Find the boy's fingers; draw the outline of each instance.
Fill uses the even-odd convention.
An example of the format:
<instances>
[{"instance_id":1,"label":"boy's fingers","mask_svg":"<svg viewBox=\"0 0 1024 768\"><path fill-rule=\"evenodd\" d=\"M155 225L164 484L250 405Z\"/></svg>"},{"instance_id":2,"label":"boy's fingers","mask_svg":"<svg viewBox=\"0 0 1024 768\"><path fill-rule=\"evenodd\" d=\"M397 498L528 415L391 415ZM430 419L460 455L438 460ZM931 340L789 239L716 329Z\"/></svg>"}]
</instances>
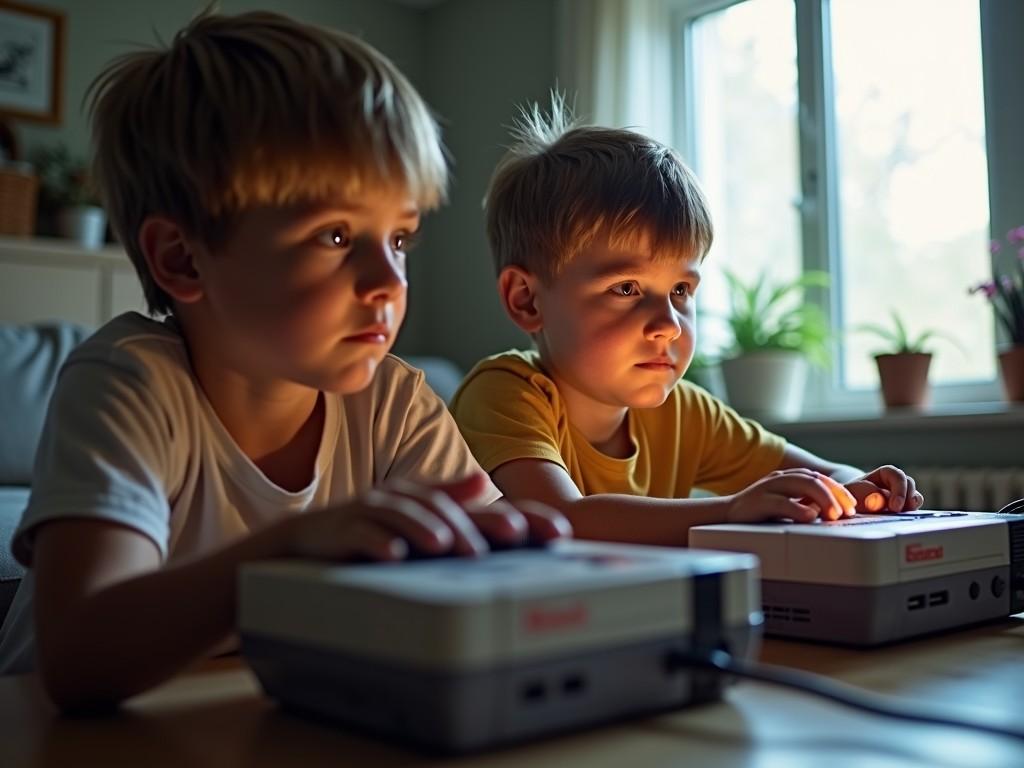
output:
<instances>
[{"instance_id":1,"label":"boy's fingers","mask_svg":"<svg viewBox=\"0 0 1024 768\"><path fill-rule=\"evenodd\" d=\"M833 510L834 520L843 515L843 508L830 487L822 480L820 475L815 477L796 473L773 476L766 484L765 489L774 494L780 494L793 499L806 499L824 511Z\"/></svg>"},{"instance_id":2,"label":"boy's fingers","mask_svg":"<svg viewBox=\"0 0 1024 768\"><path fill-rule=\"evenodd\" d=\"M843 485L828 475L820 475L821 478L831 490L833 495L840 507L844 516L852 516L856 511L857 501L853 494Z\"/></svg>"},{"instance_id":3,"label":"boy's fingers","mask_svg":"<svg viewBox=\"0 0 1024 768\"><path fill-rule=\"evenodd\" d=\"M920 508L924 500L923 495L918 492L916 488L916 482L911 476L907 475L907 501L905 505L905 509L910 510L916 510Z\"/></svg>"},{"instance_id":4,"label":"boy's fingers","mask_svg":"<svg viewBox=\"0 0 1024 768\"><path fill-rule=\"evenodd\" d=\"M810 478L821 481L830 491L836 504L844 516L851 516L855 514L857 501L853 494L842 483L823 473L807 468L802 467L783 470L778 470L771 475L790 477L794 476Z\"/></svg>"},{"instance_id":5,"label":"boy's fingers","mask_svg":"<svg viewBox=\"0 0 1024 768\"><path fill-rule=\"evenodd\" d=\"M507 501L499 500L487 507L468 511L469 517L488 541L500 546L521 546L527 542L529 530L529 525L526 517Z\"/></svg>"},{"instance_id":6,"label":"boy's fingers","mask_svg":"<svg viewBox=\"0 0 1024 768\"><path fill-rule=\"evenodd\" d=\"M771 496L765 498L765 503L761 506L763 513L760 519L766 520L783 519L790 519L796 522L805 523L810 523L819 517L820 509L816 503L802 503L793 499L780 496Z\"/></svg>"},{"instance_id":7,"label":"boy's fingers","mask_svg":"<svg viewBox=\"0 0 1024 768\"><path fill-rule=\"evenodd\" d=\"M442 554L453 548L455 533L450 526L415 500L403 495L381 490L373 490L366 495L364 505L360 512L364 518L397 534L410 543L414 549L431 554Z\"/></svg>"},{"instance_id":8,"label":"boy's fingers","mask_svg":"<svg viewBox=\"0 0 1024 768\"><path fill-rule=\"evenodd\" d=\"M560 538L571 538L573 534L572 526L567 517L557 510L543 503L532 500L520 500L515 504L525 517L528 523L530 540L544 542Z\"/></svg>"},{"instance_id":9,"label":"boy's fingers","mask_svg":"<svg viewBox=\"0 0 1024 768\"><path fill-rule=\"evenodd\" d=\"M489 548L486 541L459 503L440 488L422 486L417 484L403 481L397 481L389 484L389 490L413 500L421 506L427 513L436 517L449 529L454 538L451 548L455 554L467 555L484 554Z\"/></svg>"},{"instance_id":10,"label":"boy's fingers","mask_svg":"<svg viewBox=\"0 0 1024 768\"><path fill-rule=\"evenodd\" d=\"M363 557L379 561L392 561L404 559L409 551L406 541L392 531L367 519L360 519L352 522L348 529L346 541L338 555L340 559L350 560Z\"/></svg>"},{"instance_id":11,"label":"boy's fingers","mask_svg":"<svg viewBox=\"0 0 1024 768\"><path fill-rule=\"evenodd\" d=\"M484 509L470 511L469 515L489 541L500 545L519 546L529 543L543 543L554 539L572 536L572 528L567 518L556 510L542 503L530 500L518 500L514 504L504 499L500 499Z\"/></svg>"},{"instance_id":12,"label":"boy's fingers","mask_svg":"<svg viewBox=\"0 0 1024 768\"><path fill-rule=\"evenodd\" d=\"M860 511L872 514L886 514L890 496L889 491L882 488L869 481L859 480L850 483L846 486L856 500L857 507Z\"/></svg>"},{"instance_id":13,"label":"boy's fingers","mask_svg":"<svg viewBox=\"0 0 1024 768\"><path fill-rule=\"evenodd\" d=\"M869 513L877 513L883 511L886 507L888 503L888 498L886 494L881 491L874 491L865 496L862 502L863 508Z\"/></svg>"},{"instance_id":14,"label":"boy's fingers","mask_svg":"<svg viewBox=\"0 0 1024 768\"><path fill-rule=\"evenodd\" d=\"M899 512L903 510L905 502L908 497L908 477L903 471L892 465L885 465L868 474L867 478L883 489L887 490L890 494L888 508L892 512Z\"/></svg>"}]
</instances>

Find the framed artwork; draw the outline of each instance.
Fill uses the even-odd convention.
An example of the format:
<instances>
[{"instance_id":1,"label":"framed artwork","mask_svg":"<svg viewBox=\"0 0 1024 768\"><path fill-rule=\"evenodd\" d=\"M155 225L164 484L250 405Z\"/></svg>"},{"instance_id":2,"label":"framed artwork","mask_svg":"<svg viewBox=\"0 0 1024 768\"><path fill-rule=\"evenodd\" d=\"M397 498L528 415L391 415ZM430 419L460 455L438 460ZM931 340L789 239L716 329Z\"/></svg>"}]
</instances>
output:
<instances>
[{"instance_id":1,"label":"framed artwork","mask_svg":"<svg viewBox=\"0 0 1024 768\"><path fill-rule=\"evenodd\" d=\"M50 123L59 123L61 119L62 81L65 17L63 12L4 0L0 0L0 116Z\"/></svg>"}]
</instances>

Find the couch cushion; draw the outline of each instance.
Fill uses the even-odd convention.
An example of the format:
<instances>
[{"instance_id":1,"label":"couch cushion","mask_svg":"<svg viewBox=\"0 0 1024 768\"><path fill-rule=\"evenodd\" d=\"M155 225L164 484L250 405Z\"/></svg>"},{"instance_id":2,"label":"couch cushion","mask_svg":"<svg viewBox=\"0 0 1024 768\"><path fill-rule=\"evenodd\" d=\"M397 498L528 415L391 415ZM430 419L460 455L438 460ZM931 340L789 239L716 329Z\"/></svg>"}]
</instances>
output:
<instances>
[{"instance_id":1,"label":"couch cushion","mask_svg":"<svg viewBox=\"0 0 1024 768\"><path fill-rule=\"evenodd\" d=\"M1 625L24 573L24 569L14 558L10 548L11 541L15 530L20 521L22 513L27 504L29 493L28 488L14 488L0 487L0 623Z\"/></svg>"},{"instance_id":2,"label":"couch cushion","mask_svg":"<svg viewBox=\"0 0 1024 768\"><path fill-rule=\"evenodd\" d=\"M14 579L20 579L24 572L23 568L15 561L10 548L10 544L15 530L20 521L22 513L27 505L29 494L29 488L9 487L0 487L0 583Z\"/></svg>"},{"instance_id":3,"label":"couch cushion","mask_svg":"<svg viewBox=\"0 0 1024 768\"><path fill-rule=\"evenodd\" d=\"M463 373L453 362L445 358L432 356L403 356L402 359L412 366L424 371L426 382L431 388L445 403L449 403L462 381Z\"/></svg>"},{"instance_id":4,"label":"couch cushion","mask_svg":"<svg viewBox=\"0 0 1024 768\"><path fill-rule=\"evenodd\" d=\"M60 367L70 351L91 333L91 329L68 323L56 323L46 325L0 326L0 426L0 485L26 486L30 484L33 462L47 407Z\"/></svg>"}]
</instances>

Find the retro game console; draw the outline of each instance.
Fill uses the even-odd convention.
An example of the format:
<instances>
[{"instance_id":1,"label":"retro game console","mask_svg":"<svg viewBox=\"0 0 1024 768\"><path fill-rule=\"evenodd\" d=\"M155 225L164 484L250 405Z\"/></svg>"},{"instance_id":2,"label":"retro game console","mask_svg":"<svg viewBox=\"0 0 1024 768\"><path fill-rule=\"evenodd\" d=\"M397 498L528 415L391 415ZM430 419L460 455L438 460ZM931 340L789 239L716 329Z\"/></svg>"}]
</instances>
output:
<instances>
[{"instance_id":1,"label":"retro game console","mask_svg":"<svg viewBox=\"0 0 1024 768\"><path fill-rule=\"evenodd\" d=\"M760 558L766 634L856 645L879 644L999 618L1024 611L1024 515L1011 514L919 511L892 515L861 515L833 522L797 523L721 524L693 527L688 538L691 546L756 554Z\"/></svg>"},{"instance_id":2,"label":"retro game console","mask_svg":"<svg viewBox=\"0 0 1024 768\"><path fill-rule=\"evenodd\" d=\"M243 566L240 587L240 628L242 651L268 694L290 709L331 719L440 751L464 751L719 698L722 676L669 663L680 655L724 648L737 657L757 654L761 620L757 560L749 555L561 540L545 548L499 551L480 558L448 558L343 566L305 561L276 561Z\"/></svg>"}]
</instances>

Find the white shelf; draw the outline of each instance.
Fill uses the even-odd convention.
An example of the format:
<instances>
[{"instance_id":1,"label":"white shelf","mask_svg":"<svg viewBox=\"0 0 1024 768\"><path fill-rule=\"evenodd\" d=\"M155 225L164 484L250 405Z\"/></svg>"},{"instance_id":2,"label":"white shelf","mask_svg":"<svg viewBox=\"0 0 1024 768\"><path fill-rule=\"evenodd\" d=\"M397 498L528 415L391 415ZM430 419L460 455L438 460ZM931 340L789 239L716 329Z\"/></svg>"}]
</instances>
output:
<instances>
[{"instance_id":1,"label":"white shelf","mask_svg":"<svg viewBox=\"0 0 1024 768\"><path fill-rule=\"evenodd\" d=\"M69 240L54 238L27 238L0 236L0 324L14 324L53 321L67 321L95 327L117 315L130 310L145 311L145 301L133 265L121 247L113 245L97 249L87 249Z\"/></svg>"}]
</instances>

